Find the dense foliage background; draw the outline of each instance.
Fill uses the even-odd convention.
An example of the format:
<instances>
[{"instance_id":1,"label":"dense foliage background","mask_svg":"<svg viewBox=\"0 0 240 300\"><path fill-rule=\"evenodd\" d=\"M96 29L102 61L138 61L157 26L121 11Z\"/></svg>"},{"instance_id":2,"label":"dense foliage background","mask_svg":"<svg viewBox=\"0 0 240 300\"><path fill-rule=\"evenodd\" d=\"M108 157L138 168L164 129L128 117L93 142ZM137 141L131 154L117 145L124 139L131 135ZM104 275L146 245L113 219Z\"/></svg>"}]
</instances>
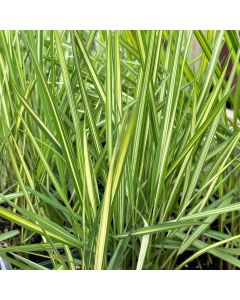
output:
<instances>
[{"instance_id":1,"label":"dense foliage background","mask_svg":"<svg viewBox=\"0 0 240 300\"><path fill-rule=\"evenodd\" d=\"M240 96L240 37L237 31L10 31L0 31L0 256L16 268L29 269L162 269L201 268L232 269L239 268L240 211L240 150L239 108Z\"/></svg>"}]
</instances>

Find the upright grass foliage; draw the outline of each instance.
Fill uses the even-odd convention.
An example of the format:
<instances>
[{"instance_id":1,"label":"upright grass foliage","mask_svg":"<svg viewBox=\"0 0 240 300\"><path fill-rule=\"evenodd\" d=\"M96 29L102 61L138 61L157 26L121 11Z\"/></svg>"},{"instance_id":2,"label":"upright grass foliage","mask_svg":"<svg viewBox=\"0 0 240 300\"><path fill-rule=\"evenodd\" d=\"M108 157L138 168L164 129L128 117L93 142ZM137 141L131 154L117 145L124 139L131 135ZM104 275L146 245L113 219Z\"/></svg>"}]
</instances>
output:
<instances>
[{"instance_id":1,"label":"upright grass foliage","mask_svg":"<svg viewBox=\"0 0 240 300\"><path fill-rule=\"evenodd\" d=\"M0 40L0 218L12 222L9 231L0 233L0 242L6 241L0 248L0 255L16 267L22 269L180 269L191 263L207 269L212 263L216 269L239 268L240 212L240 141L239 117L240 87L240 40L238 31L163 31L0 31ZM220 53L225 42L229 51L228 57L221 61ZM226 105L233 109L233 120L226 115ZM201 48L200 54L194 54L193 47L197 42Z\"/></svg>"}]
</instances>

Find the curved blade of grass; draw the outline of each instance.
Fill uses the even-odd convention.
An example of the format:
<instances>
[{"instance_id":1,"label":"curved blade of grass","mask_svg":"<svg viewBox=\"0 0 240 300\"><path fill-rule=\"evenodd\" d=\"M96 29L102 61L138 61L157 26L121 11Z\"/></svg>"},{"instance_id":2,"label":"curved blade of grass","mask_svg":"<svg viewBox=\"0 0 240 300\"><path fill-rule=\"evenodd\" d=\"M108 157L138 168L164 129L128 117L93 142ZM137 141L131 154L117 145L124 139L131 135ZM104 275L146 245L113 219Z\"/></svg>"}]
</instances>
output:
<instances>
[{"instance_id":1,"label":"curved blade of grass","mask_svg":"<svg viewBox=\"0 0 240 300\"><path fill-rule=\"evenodd\" d=\"M240 234L235 236L234 236L220 241L212 244L213 245L208 245L208 246L200 250L187 259L179 265L176 269L181 269L183 266L197 258L203 254L210 251L211 250L216 248L220 246L235 240L240 238ZM238 268L240 265L240 263L238 263Z\"/></svg>"},{"instance_id":2,"label":"curved blade of grass","mask_svg":"<svg viewBox=\"0 0 240 300\"><path fill-rule=\"evenodd\" d=\"M45 230L41 229L43 228L39 226L17 214L15 214L8 210L2 207L0 207L0 216L29 230L44 236L48 236L64 244L68 244L71 246L79 247L82 245L79 241L69 234L58 229L54 228L54 226L48 226L48 221L41 218L35 214L34 215L34 219L38 218L44 227L49 228ZM54 231L52 233L51 230L52 230Z\"/></svg>"},{"instance_id":3,"label":"curved blade of grass","mask_svg":"<svg viewBox=\"0 0 240 300\"><path fill-rule=\"evenodd\" d=\"M138 236L149 235L172 230L179 228L187 228L191 226L200 224L203 222L195 221L171 221L169 222L163 222L162 224L151 226L141 228L124 233L116 236L116 238L125 238L129 236Z\"/></svg>"}]
</instances>

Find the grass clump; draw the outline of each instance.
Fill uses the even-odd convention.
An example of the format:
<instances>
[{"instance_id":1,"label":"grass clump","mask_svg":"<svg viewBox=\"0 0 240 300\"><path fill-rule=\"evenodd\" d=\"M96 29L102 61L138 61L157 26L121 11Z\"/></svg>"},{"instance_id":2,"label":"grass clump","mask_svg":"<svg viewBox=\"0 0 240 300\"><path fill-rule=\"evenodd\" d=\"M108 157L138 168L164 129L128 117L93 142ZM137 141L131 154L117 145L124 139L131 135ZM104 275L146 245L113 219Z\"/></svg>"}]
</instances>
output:
<instances>
[{"instance_id":1,"label":"grass clump","mask_svg":"<svg viewBox=\"0 0 240 300\"><path fill-rule=\"evenodd\" d=\"M240 41L238 31L167 31L0 31L0 38L0 209L0 221L9 221L8 232L0 232L0 241L5 241L0 250L0 256L17 268L26 269L180 269L188 265L201 268L234 269L240 267L239 252L240 229L239 222L240 145L239 114L240 86ZM226 107L231 107L234 117L228 117ZM228 51L223 60L222 51L224 44ZM198 54L194 52L196 44L200 50Z\"/></svg>"}]
</instances>

